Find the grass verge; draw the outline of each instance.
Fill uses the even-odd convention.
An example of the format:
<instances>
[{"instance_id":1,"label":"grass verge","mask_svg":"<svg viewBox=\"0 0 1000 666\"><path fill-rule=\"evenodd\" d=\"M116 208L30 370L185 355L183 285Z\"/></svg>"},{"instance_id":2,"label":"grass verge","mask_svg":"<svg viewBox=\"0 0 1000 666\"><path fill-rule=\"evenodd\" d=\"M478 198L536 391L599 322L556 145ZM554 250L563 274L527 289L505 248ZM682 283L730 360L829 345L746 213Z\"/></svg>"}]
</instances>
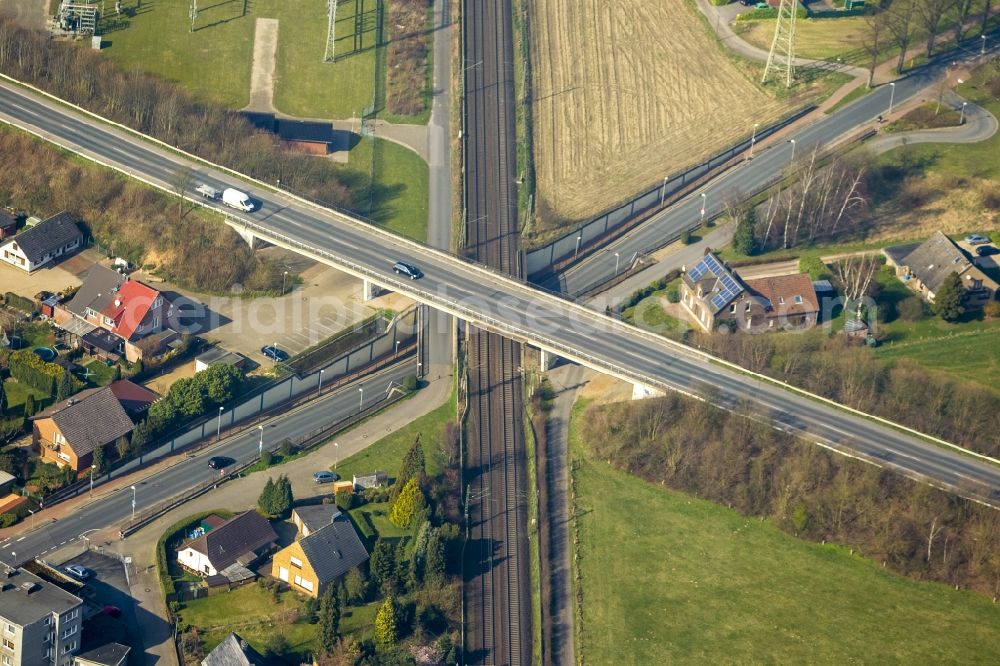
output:
<instances>
[{"instance_id":1,"label":"grass verge","mask_svg":"<svg viewBox=\"0 0 1000 666\"><path fill-rule=\"evenodd\" d=\"M712 503L660 488L588 457L575 431L571 436L578 565L583 588L582 629L577 655L585 663L698 663L801 662L824 663L920 661L926 663L968 662L993 663L1000 657L1000 611L988 600L972 593L955 591L943 585L910 581L840 547L808 543L782 532L769 523L747 518ZM636 509L642 510L643 521L636 521Z\"/></svg>"}]
</instances>

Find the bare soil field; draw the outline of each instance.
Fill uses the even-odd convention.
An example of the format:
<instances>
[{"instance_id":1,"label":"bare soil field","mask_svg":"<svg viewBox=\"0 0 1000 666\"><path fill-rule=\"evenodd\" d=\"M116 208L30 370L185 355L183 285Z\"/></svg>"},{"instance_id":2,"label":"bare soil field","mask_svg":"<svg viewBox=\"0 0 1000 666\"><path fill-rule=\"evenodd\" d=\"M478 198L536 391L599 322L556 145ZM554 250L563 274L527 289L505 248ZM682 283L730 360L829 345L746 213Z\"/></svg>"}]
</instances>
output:
<instances>
[{"instance_id":1,"label":"bare soil field","mask_svg":"<svg viewBox=\"0 0 1000 666\"><path fill-rule=\"evenodd\" d=\"M722 52L693 6L682 0L622 0L612 3L589 0L536 0L529 4L534 79L533 104L538 231L587 218L685 166L695 164L749 133L755 121L767 125L803 103L793 97L779 99L761 88Z\"/></svg>"}]
</instances>

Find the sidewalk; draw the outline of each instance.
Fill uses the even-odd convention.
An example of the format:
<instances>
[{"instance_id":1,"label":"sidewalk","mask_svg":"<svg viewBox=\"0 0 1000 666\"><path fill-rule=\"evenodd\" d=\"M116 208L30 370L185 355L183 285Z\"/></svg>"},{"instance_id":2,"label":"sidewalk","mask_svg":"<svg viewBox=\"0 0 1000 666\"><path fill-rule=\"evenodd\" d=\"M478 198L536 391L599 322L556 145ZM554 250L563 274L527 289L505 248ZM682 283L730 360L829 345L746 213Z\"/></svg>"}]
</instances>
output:
<instances>
[{"instance_id":1,"label":"sidewalk","mask_svg":"<svg viewBox=\"0 0 1000 666\"><path fill-rule=\"evenodd\" d=\"M400 402L349 431L337 436L338 447L320 447L308 455L274 468L268 473L257 473L225 483L216 489L175 508L124 540L119 540L116 526L91 534L93 544L105 544L106 549L132 557L136 574L131 580L130 588L136 604L148 611L138 616L147 618L142 630L148 664L173 665L177 663L172 631L157 575L155 549L159 538L169 526L189 515L202 511L220 508L236 511L252 508L269 477L284 473L291 479L294 496L299 499L317 495L311 475L313 471L331 466L338 458L342 460L435 409L449 399L452 389L452 376L444 373L441 379L434 379L413 398ZM46 556L49 561L60 562L66 552L79 550L79 545L72 541L67 547ZM136 477L147 475L150 470L142 470ZM133 481L123 481L122 485L129 484Z\"/></svg>"}]
</instances>

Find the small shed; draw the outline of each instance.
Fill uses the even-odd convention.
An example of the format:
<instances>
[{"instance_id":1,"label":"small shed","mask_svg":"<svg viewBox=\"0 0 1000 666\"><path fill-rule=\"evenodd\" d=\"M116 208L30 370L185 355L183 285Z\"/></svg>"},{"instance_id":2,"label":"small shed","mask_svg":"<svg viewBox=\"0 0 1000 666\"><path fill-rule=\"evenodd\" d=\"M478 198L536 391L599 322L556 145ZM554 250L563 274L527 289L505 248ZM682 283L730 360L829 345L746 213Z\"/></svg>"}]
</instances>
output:
<instances>
[{"instance_id":1,"label":"small shed","mask_svg":"<svg viewBox=\"0 0 1000 666\"><path fill-rule=\"evenodd\" d=\"M5 471L0 471L0 495L6 495L8 494L16 479L13 475Z\"/></svg>"},{"instance_id":2,"label":"small shed","mask_svg":"<svg viewBox=\"0 0 1000 666\"><path fill-rule=\"evenodd\" d=\"M342 492L353 492L355 486L354 482L350 481L343 480L341 481L337 481L333 483L333 493L336 494Z\"/></svg>"},{"instance_id":3,"label":"small shed","mask_svg":"<svg viewBox=\"0 0 1000 666\"><path fill-rule=\"evenodd\" d=\"M386 472L381 472L375 471L374 473L361 475L353 475L353 485L355 490L363 490L366 488L381 487L387 485L388 481L388 477Z\"/></svg>"},{"instance_id":4,"label":"small shed","mask_svg":"<svg viewBox=\"0 0 1000 666\"><path fill-rule=\"evenodd\" d=\"M200 372L216 365L228 365L238 369L242 369L246 361L244 357L237 353L228 351L219 347L213 346L195 358L195 373Z\"/></svg>"}]
</instances>

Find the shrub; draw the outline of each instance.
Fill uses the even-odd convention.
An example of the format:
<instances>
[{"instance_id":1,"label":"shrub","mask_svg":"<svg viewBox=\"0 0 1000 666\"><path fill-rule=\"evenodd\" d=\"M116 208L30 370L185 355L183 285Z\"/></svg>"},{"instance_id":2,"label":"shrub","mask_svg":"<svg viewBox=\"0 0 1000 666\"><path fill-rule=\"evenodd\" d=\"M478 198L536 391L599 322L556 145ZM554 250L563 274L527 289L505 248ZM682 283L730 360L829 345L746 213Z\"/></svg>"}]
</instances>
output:
<instances>
[{"instance_id":1,"label":"shrub","mask_svg":"<svg viewBox=\"0 0 1000 666\"><path fill-rule=\"evenodd\" d=\"M897 311L900 318L908 322L916 322L923 318L925 314L925 304L918 296L912 296L904 299L897 305Z\"/></svg>"},{"instance_id":2,"label":"shrub","mask_svg":"<svg viewBox=\"0 0 1000 666\"><path fill-rule=\"evenodd\" d=\"M280 455L284 458L290 456L294 452L294 448L290 440L286 439L280 443L279 447L279 451Z\"/></svg>"},{"instance_id":3,"label":"shrub","mask_svg":"<svg viewBox=\"0 0 1000 666\"><path fill-rule=\"evenodd\" d=\"M677 284L673 284L667 288L666 295L668 302L673 303L679 303L681 298L680 290L680 286Z\"/></svg>"},{"instance_id":4,"label":"shrub","mask_svg":"<svg viewBox=\"0 0 1000 666\"><path fill-rule=\"evenodd\" d=\"M266 450L261 453L260 457L260 461L265 467L269 467L272 463L273 454L269 451Z\"/></svg>"},{"instance_id":5,"label":"shrub","mask_svg":"<svg viewBox=\"0 0 1000 666\"><path fill-rule=\"evenodd\" d=\"M984 313L986 317L993 318L1000 318L1000 302L996 301L990 301L984 305Z\"/></svg>"},{"instance_id":6,"label":"shrub","mask_svg":"<svg viewBox=\"0 0 1000 666\"><path fill-rule=\"evenodd\" d=\"M418 384L418 378L414 375L408 375L403 381L403 386L405 390L409 391L413 391L417 388Z\"/></svg>"},{"instance_id":7,"label":"shrub","mask_svg":"<svg viewBox=\"0 0 1000 666\"><path fill-rule=\"evenodd\" d=\"M355 504L356 495L352 492L347 491L345 492L336 492L335 499L336 504L341 511L345 513L353 508Z\"/></svg>"},{"instance_id":8,"label":"shrub","mask_svg":"<svg viewBox=\"0 0 1000 666\"><path fill-rule=\"evenodd\" d=\"M689 245L691 242L691 232L688 230L683 230L679 238L682 245Z\"/></svg>"},{"instance_id":9,"label":"shrub","mask_svg":"<svg viewBox=\"0 0 1000 666\"><path fill-rule=\"evenodd\" d=\"M64 374L63 368L55 363L47 363L30 350L19 350L11 353L9 359L9 370L12 377L21 383L50 395L55 393L56 383Z\"/></svg>"},{"instance_id":10,"label":"shrub","mask_svg":"<svg viewBox=\"0 0 1000 666\"><path fill-rule=\"evenodd\" d=\"M4 300L7 305L12 308L20 311L26 314L31 315L36 312L35 304L33 300L8 291L4 295Z\"/></svg>"},{"instance_id":11,"label":"shrub","mask_svg":"<svg viewBox=\"0 0 1000 666\"><path fill-rule=\"evenodd\" d=\"M819 280L828 279L833 276L826 264L818 257L803 257L799 263L799 268L800 272L809 273L811 280Z\"/></svg>"}]
</instances>

